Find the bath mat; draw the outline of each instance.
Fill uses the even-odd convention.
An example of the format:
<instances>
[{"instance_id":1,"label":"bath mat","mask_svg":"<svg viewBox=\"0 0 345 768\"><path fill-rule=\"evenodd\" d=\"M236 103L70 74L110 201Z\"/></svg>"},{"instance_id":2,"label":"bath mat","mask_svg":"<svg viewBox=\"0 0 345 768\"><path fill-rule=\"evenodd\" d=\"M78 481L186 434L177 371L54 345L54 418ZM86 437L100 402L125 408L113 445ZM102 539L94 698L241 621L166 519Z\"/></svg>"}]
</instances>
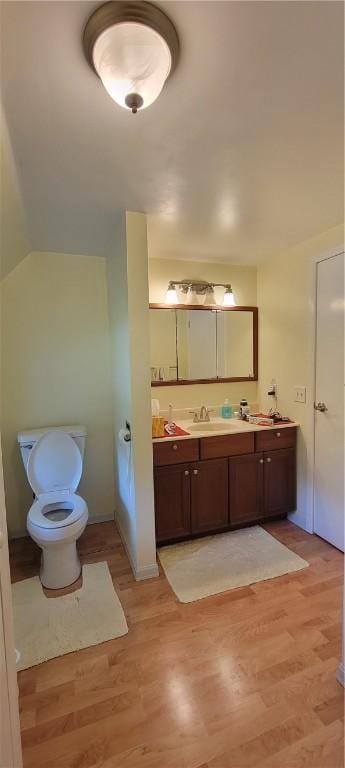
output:
<instances>
[{"instance_id":1,"label":"bath mat","mask_svg":"<svg viewBox=\"0 0 345 768\"><path fill-rule=\"evenodd\" d=\"M127 633L128 629L120 601L114 589L107 563L101 562L83 566L83 583L81 588L70 594L54 598L47 598L43 591L39 578L35 577L20 581L12 585L16 649L20 651L20 659L17 665L18 670L26 669L47 660L119 637Z\"/></svg>"},{"instance_id":2,"label":"bath mat","mask_svg":"<svg viewBox=\"0 0 345 768\"><path fill-rule=\"evenodd\" d=\"M308 567L308 563L290 550L259 526L247 528L160 548L158 552L160 561L169 582L179 601L183 603L191 602L229 590L272 578Z\"/></svg>"}]
</instances>

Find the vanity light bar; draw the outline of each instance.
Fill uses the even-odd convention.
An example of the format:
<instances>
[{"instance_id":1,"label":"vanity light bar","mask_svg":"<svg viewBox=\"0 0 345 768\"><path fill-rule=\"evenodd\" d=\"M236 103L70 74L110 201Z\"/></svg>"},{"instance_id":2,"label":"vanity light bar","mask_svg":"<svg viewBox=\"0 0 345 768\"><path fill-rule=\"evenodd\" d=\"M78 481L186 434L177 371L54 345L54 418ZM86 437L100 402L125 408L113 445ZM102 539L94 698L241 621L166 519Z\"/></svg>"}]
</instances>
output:
<instances>
[{"instance_id":1,"label":"vanity light bar","mask_svg":"<svg viewBox=\"0 0 345 768\"><path fill-rule=\"evenodd\" d=\"M191 292L200 295L205 295L214 291L214 288L219 287L225 288L223 303L224 306L235 306L236 304L231 284L219 283L213 283L205 281L200 281L182 280L183 281L173 280L169 282L166 294L165 303L170 304L175 304L179 303L178 300L176 288L178 286L182 293L187 294L189 290Z\"/></svg>"}]
</instances>

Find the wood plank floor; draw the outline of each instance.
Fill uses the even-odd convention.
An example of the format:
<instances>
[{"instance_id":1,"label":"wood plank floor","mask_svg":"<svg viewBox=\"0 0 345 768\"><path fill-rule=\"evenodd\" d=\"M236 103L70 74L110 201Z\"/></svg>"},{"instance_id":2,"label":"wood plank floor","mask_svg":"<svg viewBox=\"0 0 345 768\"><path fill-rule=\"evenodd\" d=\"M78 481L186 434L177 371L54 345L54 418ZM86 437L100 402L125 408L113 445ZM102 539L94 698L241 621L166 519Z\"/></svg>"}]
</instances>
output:
<instances>
[{"instance_id":1,"label":"wood plank floor","mask_svg":"<svg viewBox=\"0 0 345 768\"><path fill-rule=\"evenodd\" d=\"M130 628L127 636L50 661L19 674L21 721L25 768L244 768L341 768L343 764L343 739L344 691L334 678L340 655L340 629L343 556L316 536L309 535L287 521L267 524L266 529L311 564L306 570L215 596L188 605L178 603L163 574L157 579L135 583L113 522L89 526L78 543L83 563L107 561ZM11 542L12 579L26 578L38 572L39 552L30 539Z\"/></svg>"}]
</instances>

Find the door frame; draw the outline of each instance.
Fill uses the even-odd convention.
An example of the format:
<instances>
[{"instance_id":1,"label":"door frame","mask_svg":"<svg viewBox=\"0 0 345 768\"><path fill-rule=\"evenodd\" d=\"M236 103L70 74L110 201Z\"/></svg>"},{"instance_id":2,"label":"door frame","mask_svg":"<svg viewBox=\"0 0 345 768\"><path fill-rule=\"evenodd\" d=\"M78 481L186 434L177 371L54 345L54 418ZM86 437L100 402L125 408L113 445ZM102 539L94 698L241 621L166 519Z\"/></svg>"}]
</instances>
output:
<instances>
[{"instance_id":1,"label":"door frame","mask_svg":"<svg viewBox=\"0 0 345 768\"><path fill-rule=\"evenodd\" d=\"M338 246L331 249L325 252L317 254L312 258L312 281L311 304L311 311L313 328L312 343L312 368L310 372L312 384L312 402L310 403L312 424L311 469L309 479L312 484L312 492L310 502L307 509L308 522L310 522L310 533L314 533L314 510L315 488L315 414L314 405L316 394L316 345L317 323L317 268L319 263L341 254L345 252L345 244L343 243ZM345 592L343 592L342 634L342 655L337 668L336 677L337 681L345 688Z\"/></svg>"},{"instance_id":2,"label":"door frame","mask_svg":"<svg viewBox=\"0 0 345 768\"><path fill-rule=\"evenodd\" d=\"M0 576L0 583L2 610L2 616L0 617L3 622L5 659L7 678L7 694L11 732L9 741L12 748L13 768L22 768L22 749L21 745L17 678L15 656L15 647L13 618L12 597L9 564L8 542L3 474L1 443L0 439L0 526L3 537L2 551L1 556L4 560L4 564Z\"/></svg>"},{"instance_id":3,"label":"door frame","mask_svg":"<svg viewBox=\"0 0 345 768\"><path fill-rule=\"evenodd\" d=\"M314 406L316 395L316 368L317 362L316 358L317 328L317 289L318 265L323 262L340 255L345 252L345 245L343 244L324 252L317 254L313 258L312 294L313 298L312 303L312 319L313 325L312 348L312 390L311 388L312 396L310 404L310 416L312 420L312 434L311 455L312 493L310 502L311 507L307 514L310 521L310 532L314 534L315 496L315 473L316 469L315 464L316 445L315 412Z\"/></svg>"}]
</instances>

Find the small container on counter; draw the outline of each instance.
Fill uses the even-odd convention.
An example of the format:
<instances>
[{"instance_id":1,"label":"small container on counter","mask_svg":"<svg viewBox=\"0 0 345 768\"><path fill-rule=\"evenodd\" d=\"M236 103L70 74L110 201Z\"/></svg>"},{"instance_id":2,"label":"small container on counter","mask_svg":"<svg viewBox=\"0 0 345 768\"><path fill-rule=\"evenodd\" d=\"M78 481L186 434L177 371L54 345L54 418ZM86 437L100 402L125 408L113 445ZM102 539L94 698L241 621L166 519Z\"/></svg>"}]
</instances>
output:
<instances>
[{"instance_id":1,"label":"small container on counter","mask_svg":"<svg viewBox=\"0 0 345 768\"><path fill-rule=\"evenodd\" d=\"M229 400L225 399L224 403L221 409L221 417L227 419L232 418L233 414L233 410L231 405L229 404Z\"/></svg>"},{"instance_id":2,"label":"small container on counter","mask_svg":"<svg viewBox=\"0 0 345 768\"><path fill-rule=\"evenodd\" d=\"M159 416L152 416L152 436L153 438L164 437L165 432L164 429L164 418Z\"/></svg>"},{"instance_id":3,"label":"small container on counter","mask_svg":"<svg viewBox=\"0 0 345 768\"><path fill-rule=\"evenodd\" d=\"M244 397L240 402L240 418L245 421L250 412L250 408L249 407L248 402Z\"/></svg>"}]
</instances>

